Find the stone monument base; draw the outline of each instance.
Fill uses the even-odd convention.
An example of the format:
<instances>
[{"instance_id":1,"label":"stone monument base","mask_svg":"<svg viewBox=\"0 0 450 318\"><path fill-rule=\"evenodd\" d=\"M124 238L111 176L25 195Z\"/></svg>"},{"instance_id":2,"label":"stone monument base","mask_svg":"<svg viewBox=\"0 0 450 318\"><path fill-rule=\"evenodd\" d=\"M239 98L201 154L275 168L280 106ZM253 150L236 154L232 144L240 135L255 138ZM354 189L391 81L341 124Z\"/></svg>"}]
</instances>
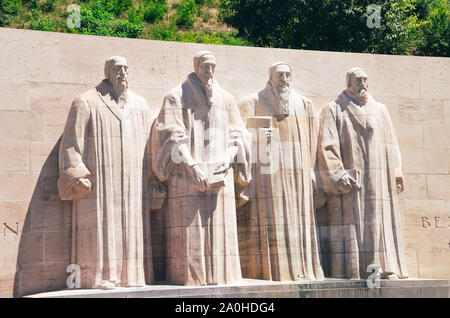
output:
<instances>
[{"instance_id":1,"label":"stone monument base","mask_svg":"<svg viewBox=\"0 0 450 318\"><path fill-rule=\"evenodd\" d=\"M450 280L440 279L411 279L401 280L381 280L379 288L369 289L365 280L351 280L329 279L318 282L277 282L246 279L240 284L208 286L149 285L144 287L116 288L110 290L90 289L68 289L23 296L29 298L396 298L415 298L419 297L432 298L450 298Z\"/></svg>"}]
</instances>

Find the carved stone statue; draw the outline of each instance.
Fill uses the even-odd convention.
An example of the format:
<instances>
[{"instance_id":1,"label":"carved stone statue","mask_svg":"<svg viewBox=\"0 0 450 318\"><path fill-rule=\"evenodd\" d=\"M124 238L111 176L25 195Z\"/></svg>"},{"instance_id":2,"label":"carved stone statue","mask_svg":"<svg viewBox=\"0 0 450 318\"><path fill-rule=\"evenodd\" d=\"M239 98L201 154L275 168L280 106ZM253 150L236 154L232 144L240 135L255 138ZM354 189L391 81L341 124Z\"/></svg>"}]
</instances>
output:
<instances>
[{"instance_id":1,"label":"carved stone statue","mask_svg":"<svg viewBox=\"0 0 450 318\"><path fill-rule=\"evenodd\" d=\"M214 76L216 57L210 51L199 51L194 58L194 72L189 74L186 80L167 94L152 131L153 170L160 180L168 182L167 237L167 278L170 283L189 285L222 284L241 280L241 272L238 249L234 181L244 183L249 181L249 153L246 131L234 98L220 87Z\"/></svg>"},{"instance_id":2,"label":"carved stone statue","mask_svg":"<svg viewBox=\"0 0 450 318\"><path fill-rule=\"evenodd\" d=\"M316 153L318 120L314 112L312 101L296 92L291 86L291 68L287 63L280 62L272 65L269 70L269 80L265 88L259 92L244 98L239 103L239 108L249 130L253 136L252 156L253 160L252 179L249 192L250 198L249 211L240 214L240 231L241 247L241 253L244 274L251 278L283 281L314 280L323 278L323 272L319 261L318 242L313 204L314 166Z\"/></svg>"},{"instance_id":3,"label":"carved stone statue","mask_svg":"<svg viewBox=\"0 0 450 318\"><path fill-rule=\"evenodd\" d=\"M347 89L340 94L335 101L328 104L322 112L320 133L318 145L318 167L324 186L324 190L328 195L328 213L331 245L329 253L331 268L331 276L357 279L370 275L367 271L369 265L381 266L381 277L393 278L398 277L402 278L407 277L402 238L398 194L404 189L403 182L401 157L396 135L386 106L376 101L368 92L367 74L360 68L353 68L346 73Z\"/></svg>"},{"instance_id":4,"label":"carved stone statue","mask_svg":"<svg viewBox=\"0 0 450 318\"><path fill-rule=\"evenodd\" d=\"M105 62L105 79L95 88L84 93L73 101L60 144L59 160L60 176L58 182L59 195L61 200L73 200L72 249L72 262L81 268L81 288L111 288L115 286L145 286L143 254L143 220L142 212L143 198L142 194L143 184L147 182L147 171L143 170L144 162L150 157L145 155L153 118L147 103L143 98L128 90L128 66L125 58L114 56Z\"/></svg>"}]
</instances>

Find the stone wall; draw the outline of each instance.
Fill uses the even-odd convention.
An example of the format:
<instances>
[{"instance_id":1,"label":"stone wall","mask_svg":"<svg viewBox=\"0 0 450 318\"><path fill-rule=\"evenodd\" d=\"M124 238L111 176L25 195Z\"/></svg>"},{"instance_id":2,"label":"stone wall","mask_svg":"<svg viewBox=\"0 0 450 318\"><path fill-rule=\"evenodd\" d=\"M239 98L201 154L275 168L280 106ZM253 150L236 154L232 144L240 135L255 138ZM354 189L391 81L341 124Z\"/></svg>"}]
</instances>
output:
<instances>
[{"instance_id":1,"label":"stone wall","mask_svg":"<svg viewBox=\"0 0 450 318\"><path fill-rule=\"evenodd\" d=\"M403 157L406 191L400 195L407 267L411 277L426 278L450 278L450 135L450 59L325 52L222 46L74 35L0 28L0 58L2 65L0 78L0 296L8 297L64 288L67 275L65 268L70 263L71 225L71 203L60 201L57 194L58 162L57 156L59 141L72 99L82 92L93 87L102 80L104 60L114 54L128 57L131 89L145 97L156 114L167 91L185 79L186 75L193 70L192 57L197 50L206 49L213 51L217 57L216 76L222 86L238 99L263 88L268 78L267 69L273 62L282 60L291 64L293 71L293 83L296 89L313 100L318 111L325 103L333 100L345 87L345 72L352 66L364 67L369 76L369 89L376 99L387 104L398 135ZM164 218L157 211L153 216L154 243L160 247L153 252L160 255L163 251L161 237L156 221ZM163 273L164 261L155 257L156 272Z\"/></svg>"}]
</instances>

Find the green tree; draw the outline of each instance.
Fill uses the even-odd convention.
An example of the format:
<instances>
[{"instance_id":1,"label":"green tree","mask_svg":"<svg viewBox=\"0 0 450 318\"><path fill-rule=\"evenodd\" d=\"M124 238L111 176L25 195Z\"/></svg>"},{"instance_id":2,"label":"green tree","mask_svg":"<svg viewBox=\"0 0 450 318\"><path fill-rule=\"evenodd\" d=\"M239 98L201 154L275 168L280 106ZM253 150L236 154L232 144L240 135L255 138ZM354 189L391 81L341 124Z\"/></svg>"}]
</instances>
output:
<instances>
[{"instance_id":1,"label":"green tree","mask_svg":"<svg viewBox=\"0 0 450 318\"><path fill-rule=\"evenodd\" d=\"M21 0L1 0L0 3L0 27L3 27L8 25L11 17L17 14L22 5Z\"/></svg>"},{"instance_id":2,"label":"green tree","mask_svg":"<svg viewBox=\"0 0 450 318\"><path fill-rule=\"evenodd\" d=\"M381 8L381 19L379 27L369 27L367 22L373 12L367 11L368 6L375 2L372 0L350 0L346 1L336 0L220 0L220 15L223 21L238 29L239 34L258 46L281 47L303 49L337 51L396 54L409 54L414 53L416 43L421 34L422 21L419 21L416 9L416 0L381 0L375 1Z\"/></svg>"},{"instance_id":3,"label":"green tree","mask_svg":"<svg viewBox=\"0 0 450 318\"><path fill-rule=\"evenodd\" d=\"M162 19L169 9L169 7L166 2L168 1L164 0L145 0L143 1L144 9L144 20L149 23L153 23Z\"/></svg>"},{"instance_id":4,"label":"green tree","mask_svg":"<svg viewBox=\"0 0 450 318\"><path fill-rule=\"evenodd\" d=\"M174 3L173 7L176 9L175 20L175 21L178 26L191 27L194 23L196 19L197 7L195 1L196 0L181 0L178 2Z\"/></svg>"},{"instance_id":5,"label":"green tree","mask_svg":"<svg viewBox=\"0 0 450 318\"><path fill-rule=\"evenodd\" d=\"M431 56L450 56L450 6L448 0L423 0L418 3L417 9L419 16L423 17L423 22L420 29L420 34L417 43L417 54Z\"/></svg>"}]
</instances>

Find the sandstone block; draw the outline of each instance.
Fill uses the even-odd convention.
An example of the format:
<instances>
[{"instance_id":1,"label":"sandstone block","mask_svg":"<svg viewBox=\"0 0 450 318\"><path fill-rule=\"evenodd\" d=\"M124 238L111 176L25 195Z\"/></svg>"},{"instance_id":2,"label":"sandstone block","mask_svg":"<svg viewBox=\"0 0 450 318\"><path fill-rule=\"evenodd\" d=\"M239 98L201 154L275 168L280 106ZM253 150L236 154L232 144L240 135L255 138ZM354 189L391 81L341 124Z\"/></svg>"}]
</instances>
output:
<instances>
[{"instance_id":1,"label":"sandstone block","mask_svg":"<svg viewBox=\"0 0 450 318\"><path fill-rule=\"evenodd\" d=\"M26 142L14 141L10 142L0 141L0 149L3 149L0 153L0 170L29 170L30 166L30 143Z\"/></svg>"},{"instance_id":2,"label":"sandstone block","mask_svg":"<svg viewBox=\"0 0 450 318\"><path fill-rule=\"evenodd\" d=\"M443 200L448 200L449 198L450 180L450 175L428 175L427 177L428 191L428 198L432 199Z\"/></svg>"},{"instance_id":3,"label":"sandstone block","mask_svg":"<svg viewBox=\"0 0 450 318\"><path fill-rule=\"evenodd\" d=\"M394 56L373 55L373 66L374 71L369 84L375 97L379 95L400 97L417 98L421 98L420 87L420 77L417 71L418 57Z\"/></svg>"},{"instance_id":4,"label":"sandstone block","mask_svg":"<svg viewBox=\"0 0 450 318\"><path fill-rule=\"evenodd\" d=\"M424 144L426 148L435 148L446 149L450 148L450 130L448 125L444 124L425 124L424 127Z\"/></svg>"},{"instance_id":5,"label":"sandstone block","mask_svg":"<svg viewBox=\"0 0 450 318\"><path fill-rule=\"evenodd\" d=\"M0 187L0 201L26 201L30 200L32 195L36 179L36 177L33 173L27 172L23 172L19 171L17 172L0 172L0 177L3 181L6 186Z\"/></svg>"},{"instance_id":6,"label":"sandstone block","mask_svg":"<svg viewBox=\"0 0 450 318\"><path fill-rule=\"evenodd\" d=\"M48 262L58 261L65 262L68 264L70 263L71 236L70 232L65 232L59 231L57 232L45 232L44 235L45 241L44 245L44 249L45 261Z\"/></svg>"},{"instance_id":7,"label":"sandstone block","mask_svg":"<svg viewBox=\"0 0 450 318\"><path fill-rule=\"evenodd\" d=\"M450 63L448 63L448 59L438 59L433 63L429 63L429 58L423 57L418 58L420 67L420 90L422 97L427 98L441 98L443 99L448 98L448 84L450 81Z\"/></svg>"},{"instance_id":8,"label":"sandstone block","mask_svg":"<svg viewBox=\"0 0 450 318\"><path fill-rule=\"evenodd\" d=\"M21 112L4 111L0 111L0 140L7 141L25 141L30 139L32 132L30 126L32 118L30 113L25 111Z\"/></svg>"},{"instance_id":9,"label":"sandstone block","mask_svg":"<svg viewBox=\"0 0 450 318\"><path fill-rule=\"evenodd\" d=\"M29 86L27 82L17 82L9 80L0 80L0 95L2 98L0 101L0 110L25 111L29 111Z\"/></svg>"}]
</instances>

